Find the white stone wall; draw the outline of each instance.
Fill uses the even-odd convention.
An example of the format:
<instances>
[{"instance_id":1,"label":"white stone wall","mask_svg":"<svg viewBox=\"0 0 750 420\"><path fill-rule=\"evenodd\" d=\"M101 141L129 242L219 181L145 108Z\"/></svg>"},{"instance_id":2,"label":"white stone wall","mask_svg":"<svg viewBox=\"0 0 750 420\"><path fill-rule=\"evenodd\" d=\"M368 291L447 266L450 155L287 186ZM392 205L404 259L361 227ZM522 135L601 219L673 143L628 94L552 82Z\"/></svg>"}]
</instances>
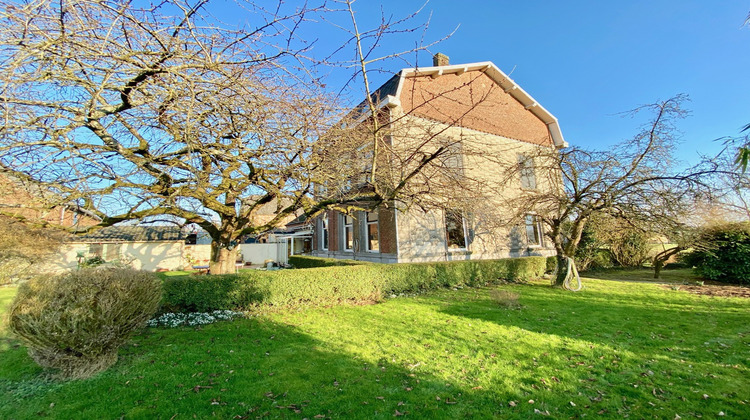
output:
<instances>
[{"instance_id":1,"label":"white stone wall","mask_svg":"<svg viewBox=\"0 0 750 420\"><path fill-rule=\"evenodd\" d=\"M136 269L148 271L156 271L157 269L180 270L184 268L186 264L183 254L184 243L180 242L131 242L118 244L120 248L120 261ZM82 251L86 258L90 258L88 243L68 243L61 247L60 252L40 267L40 271L57 273L76 268L78 263L77 253ZM114 244L104 244L105 256L107 247Z\"/></svg>"}]
</instances>

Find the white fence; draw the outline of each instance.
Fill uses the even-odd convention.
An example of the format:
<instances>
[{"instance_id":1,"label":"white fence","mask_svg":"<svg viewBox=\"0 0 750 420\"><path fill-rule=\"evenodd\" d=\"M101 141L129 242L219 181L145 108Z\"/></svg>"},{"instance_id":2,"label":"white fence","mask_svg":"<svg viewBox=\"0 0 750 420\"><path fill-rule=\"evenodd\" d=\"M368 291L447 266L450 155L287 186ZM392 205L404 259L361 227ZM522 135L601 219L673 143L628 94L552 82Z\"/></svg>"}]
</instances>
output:
<instances>
[{"instance_id":1,"label":"white fence","mask_svg":"<svg viewBox=\"0 0 750 420\"><path fill-rule=\"evenodd\" d=\"M240 250L244 263L258 264L261 265L267 260L271 260L285 264L288 263L288 256L287 245L284 241L279 243L240 244Z\"/></svg>"}]
</instances>

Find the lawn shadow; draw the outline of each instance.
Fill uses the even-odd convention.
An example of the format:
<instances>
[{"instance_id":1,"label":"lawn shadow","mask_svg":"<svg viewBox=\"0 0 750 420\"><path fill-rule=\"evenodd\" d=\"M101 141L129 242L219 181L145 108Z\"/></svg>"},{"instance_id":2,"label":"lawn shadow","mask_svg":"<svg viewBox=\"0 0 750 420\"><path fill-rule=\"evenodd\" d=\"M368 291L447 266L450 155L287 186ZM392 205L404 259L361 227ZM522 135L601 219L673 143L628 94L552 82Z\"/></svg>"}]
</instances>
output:
<instances>
[{"instance_id":1,"label":"lawn shadow","mask_svg":"<svg viewBox=\"0 0 750 420\"><path fill-rule=\"evenodd\" d=\"M113 368L91 379L64 383L46 383L44 375L26 355L15 354L15 363L27 372L10 378L0 376L0 418L24 418L42 416L65 418L203 418L214 416L220 418L390 418L404 414L419 418L525 417L534 413L531 407L507 407L507 401L519 398L514 389L489 394L482 390L462 386L450 379L436 376L428 370L415 369L394 361L386 350L376 361L341 351L334 345L316 339L294 326L257 318L193 328L148 329L120 350L120 359ZM5 352L0 350L0 373L9 371Z\"/></svg>"}]
</instances>

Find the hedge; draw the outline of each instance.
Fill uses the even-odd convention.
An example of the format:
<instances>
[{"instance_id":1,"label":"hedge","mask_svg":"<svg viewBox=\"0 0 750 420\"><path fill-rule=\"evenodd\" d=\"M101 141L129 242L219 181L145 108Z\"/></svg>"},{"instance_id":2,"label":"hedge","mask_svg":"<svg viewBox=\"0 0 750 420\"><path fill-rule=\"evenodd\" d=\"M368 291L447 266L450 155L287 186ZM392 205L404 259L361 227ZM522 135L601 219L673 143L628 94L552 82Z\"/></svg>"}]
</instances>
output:
<instances>
[{"instance_id":1,"label":"hedge","mask_svg":"<svg viewBox=\"0 0 750 420\"><path fill-rule=\"evenodd\" d=\"M365 264L370 264L369 262L363 261L341 259L327 258L303 256L289 256L289 264L296 268L316 268L321 267L344 266L360 265Z\"/></svg>"},{"instance_id":2,"label":"hedge","mask_svg":"<svg viewBox=\"0 0 750 420\"><path fill-rule=\"evenodd\" d=\"M546 269L545 257L525 257L512 259L402 264L368 264L271 271L249 270L233 275L169 277L165 281L161 312L206 312L214 310L245 310L260 306L290 307L303 306L327 306L347 302L377 301L391 294L418 292L444 287L475 286L502 281L524 281L541 277Z\"/></svg>"}]
</instances>

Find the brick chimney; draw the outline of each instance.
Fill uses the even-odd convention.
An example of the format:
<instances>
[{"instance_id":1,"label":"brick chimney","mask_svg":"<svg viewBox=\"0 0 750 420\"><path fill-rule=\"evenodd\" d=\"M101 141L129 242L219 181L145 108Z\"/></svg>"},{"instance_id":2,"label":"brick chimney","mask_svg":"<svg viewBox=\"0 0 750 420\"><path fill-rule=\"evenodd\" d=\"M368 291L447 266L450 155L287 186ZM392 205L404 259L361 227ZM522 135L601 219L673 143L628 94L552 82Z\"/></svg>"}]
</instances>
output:
<instances>
[{"instance_id":1,"label":"brick chimney","mask_svg":"<svg viewBox=\"0 0 750 420\"><path fill-rule=\"evenodd\" d=\"M449 65L449 58L447 55L440 53L436 53L433 57L433 66L445 66Z\"/></svg>"}]
</instances>

